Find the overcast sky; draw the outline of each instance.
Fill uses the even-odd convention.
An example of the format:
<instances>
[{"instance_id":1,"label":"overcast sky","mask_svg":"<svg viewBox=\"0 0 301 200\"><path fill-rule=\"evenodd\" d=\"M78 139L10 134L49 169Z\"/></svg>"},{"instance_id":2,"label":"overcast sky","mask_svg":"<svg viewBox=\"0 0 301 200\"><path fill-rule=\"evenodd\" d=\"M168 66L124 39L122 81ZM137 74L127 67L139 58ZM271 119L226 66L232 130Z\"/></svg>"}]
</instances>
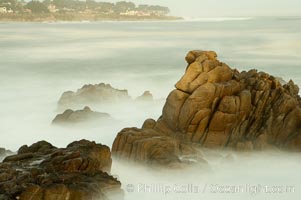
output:
<instances>
[{"instance_id":1,"label":"overcast sky","mask_svg":"<svg viewBox=\"0 0 301 200\"><path fill-rule=\"evenodd\" d=\"M244 16L242 17L251 16L301 16L301 0L129 0L138 4L154 4L168 6L171 10L173 15L177 15L187 17L231 17ZM106 0L112 2L121 1L119 0ZM104 0L98 0L101 1L106 1Z\"/></svg>"}]
</instances>

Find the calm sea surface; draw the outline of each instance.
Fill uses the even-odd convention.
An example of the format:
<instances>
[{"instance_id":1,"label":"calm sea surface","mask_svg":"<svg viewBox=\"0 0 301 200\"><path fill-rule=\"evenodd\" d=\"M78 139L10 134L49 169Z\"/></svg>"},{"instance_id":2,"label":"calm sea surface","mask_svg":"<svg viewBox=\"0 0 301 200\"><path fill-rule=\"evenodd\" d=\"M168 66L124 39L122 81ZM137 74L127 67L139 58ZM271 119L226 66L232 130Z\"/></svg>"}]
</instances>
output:
<instances>
[{"instance_id":1,"label":"calm sea surface","mask_svg":"<svg viewBox=\"0 0 301 200\"><path fill-rule=\"evenodd\" d=\"M156 98L165 98L175 83L182 75L186 66L184 58L189 50L196 49L213 50L217 52L221 60L240 70L245 70L256 68L284 78L286 80L293 79L296 83L301 84L301 18L253 18L255 19L161 22L109 22L75 23L0 23L0 111L0 133L5 139L0 141L0 146L15 147L40 137L26 137L27 134L41 134L46 131L42 127L49 124L56 113L56 103L62 92L68 90L74 90L88 83L109 83L116 88L127 89L132 96L136 97L146 90L150 90ZM154 110L150 109L148 115L155 117L159 117L163 102ZM133 119L131 125L139 126L143 119L139 119L136 124ZM139 110L140 114L144 112L143 110Z\"/></svg>"}]
</instances>

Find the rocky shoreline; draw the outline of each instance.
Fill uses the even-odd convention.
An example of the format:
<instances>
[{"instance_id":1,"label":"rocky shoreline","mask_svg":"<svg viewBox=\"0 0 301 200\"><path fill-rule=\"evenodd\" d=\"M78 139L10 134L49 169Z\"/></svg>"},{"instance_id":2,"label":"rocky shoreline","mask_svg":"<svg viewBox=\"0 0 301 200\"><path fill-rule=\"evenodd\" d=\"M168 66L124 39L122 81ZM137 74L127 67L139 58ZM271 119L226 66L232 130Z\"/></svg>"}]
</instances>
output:
<instances>
[{"instance_id":1,"label":"rocky shoreline","mask_svg":"<svg viewBox=\"0 0 301 200\"><path fill-rule=\"evenodd\" d=\"M75 91L67 91L63 93L58 101L58 110L63 110L87 106L90 106L111 103L117 104L122 103L134 103L134 101L141 101L150 102L154 100L153 96L150 91L146 91L140 96L135 99L130 96L128 90L124 89L117 89L108 84L102 83L97 84L89 84L85 85L81 88Z\"/></svg>"},{"instance_id":2,"label":"rocky shoreline","mask_svg":"<svg viewBox=\"0 0 301 200\"><path fill-rule=\"evenodd\" d=\"M145 121L146 127L138 128L126 128L119 133L114 142L112 149L113 155L124 159L151 164L155 163L166 166L183 163L180 158L184 156L198 154L193 145L203 148L245 150L249 151L276 148L286 150L301 151L301 101L298 86L291 81L286 84L282 85L278 79L266 73L253 70L240 72L217 60L217 53L210 51L190 51L186 57L188 66L184 75L178 82L175 89L169 94L161 116L157 121L149 119Z\"/></svg>"},{"instance_id":3,"label":"rocky shoreline","mask_svg":"<svg viewBox=\"0 0 301 200\"><path fill-rule=\"evenodd\" d=\"M104 113L93 111L87 106L85 106L82 110L78 110L74 111L70 109L65 110L62 114L59 114L53 119L52 124L59 125L68 125L83 124L97 121L98 123L107 121L111 121L113 120L109 114L108 113Z\"/></svg>"},{"instance_id":4,"label":"rocky shoreline","mask_svg":"<svg viewBox=\"0 0 301 200\"><path fill-rule=\"evenodd\" d=\"M86 140L72 142L65 148L58 148L45 141L41 141L29 146L25 145L19 148L17 154L8 156L6 150L1 151L3 156L7 156L0 165L0 199L6 200L19 199L25 200L62 199L72 200L113 199L123 199L122 183L111 174L112 158L118 159L154 167L163 167L167 169L179 169L194 165L207 166L207 162L202 156L202 150L209 149L244 151L280 150L295 152L301 152L301 100L298 86L292 81L286 83L266 73L253 70L240 72L217 59L217 54L212 51L205 51L195 50L189 52L186 57L188 65L183 76L175 85L175 89L171 91L162 110L162 116L157 120L147 118L141 128L132 127L121 130L116 137L111 149L107 146ZM132 102L144 100L153 101L152 94L147 91L141 96L133 100L126 90L117 90L106 84L87 85L75 92L70 91L63 94L59 102L59 106L67 108L75 104L99 103L103 101L116 102L120 100L128 100ZM68 110L57 116L56 121L71 122L88 118L105 114L94 112L87 106L82 110L76 111Z\"/></svg>"},{"instance_id":5,"label":"rocky shoreline","mask_svg":"<svg viewBox=\"0 0 301 200\"><path fill-rule=\"evenodd\" d=\"M0 22L50 22L48 23L55 22L93 22L114 21L168 21L183 20L183 18L181 17L166 16L158 17L135 17L127 16L129 17L123 16L104 16L88 15L70 14L58 15L60 14L47 16L24 15L8 14L2 15L4 14L0 14Z\"/></svg>"},{"instance_id":6,"label":"rocky shoreline","mask_svg":"<svg viewBox=\"0 0 301 200\"><path fill-rule=\"evenodd\" d=\"M44 141L38 142L29 146L25 145L19 148L18 154L6 157L0 165L0 199L5 200L22 199L26 200L33 199L55 199L59 200L68 199L72 200L81 199L88 200L96 199L100 200L115 199L123 199L123 192L121 188L121 183L115 178L109 174L111 169L112 162L110 149L107 146L84 140L71 143L65 148L56 148L49 143Z\"/></svg>"}]
</instances>

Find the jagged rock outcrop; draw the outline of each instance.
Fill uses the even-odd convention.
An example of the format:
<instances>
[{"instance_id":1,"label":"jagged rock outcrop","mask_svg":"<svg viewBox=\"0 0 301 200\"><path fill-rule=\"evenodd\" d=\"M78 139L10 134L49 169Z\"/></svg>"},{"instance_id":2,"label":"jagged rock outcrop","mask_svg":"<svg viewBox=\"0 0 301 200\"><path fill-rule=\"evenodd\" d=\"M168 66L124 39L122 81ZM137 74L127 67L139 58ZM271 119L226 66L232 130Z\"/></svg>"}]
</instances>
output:
<instances>
[{"instance_id":1,"label":"jagged rock outcrop","mask_svg":"<svg viewBox=\"0 0 301 200\"><path fill-rule=\"evenodd\" d=\"M211 51L190 51L186 57L188 66L184 75L178 82L175 89L169 95L164 106L162 116L156 121L148 119L142 129L132 128L121 131L116 138L113 145L113 153L118 157L122 157L134 160L142 160L146 162L179 162L178 158L188 150L180 145L191 146L197 144L201 147L216 148L232 148L240 150L259 150L271 147L301 151L301 101L298 93L300 88L291 81L283 86L278 79L266 73L253 70L240 72L219 61L215 52Z\"/></svg>"},{"instance_id":2,"label":"jagged rock outcrop","mask_svg":"<svg viewBox=\"0 0 301 200\"><path fill-rule=\"evenodd\" d=\"M129 95L127 90L121 90L113 88L110 84L109 84L99 83L101 84L97 84L93 85L91 84L85 85L79 89L75 92L71 91L64 92L59 100L58 105L59 110L65 109L69 109L75 107L82 107L86 105L91 105L101 103L108 103L122 101L126 101L132 99Z\"/></svg>"},{"instance_id":3,"label":"jagged rock outcrop","mask_svg":"<svg viewBox=\"0 0 301 200\"><path fill-rule=\"evenodd\" d=\"M12 156L6 157L0 165L0 199L11 200L15 199L30 200L48 200L52 199L63 200L94 200L111 199L112 195L116 199L122 199L123 195L121 188L121 183L115 178L108 174L110 171L112 162L110 149L106 146L85 140L82 140L71 143L65 148L58 149L47 142L43 141L34 144L30 146L23 146L18 150L18 154Z\"/></svg>"},{"instance_id":4,"label":"jagged rock outcrop","mask_svg":"<svg viewBox=\"0 0 301 200\"><path fill-rule=\"evenodd\" d=\"M153 101L154 100L153 96L150 91L145 91L142 95L136 98L136 100L141 101Z\"/></svg>"},{"instance_id":5,"label":"jagged rock outcrop","mask_svg":"<svg viewBox=\"0 0 301 200\"><path fill-rule=\"evenodd\" d=\"M100 122L111 119L110 115L106 113L102 113L93 111L88 107L87 106L82 110L80 110L74 111L70 109L66 110L64 113L60 114L57 115L52 122L53 124L66 125L70 124L87 123L96 121L100 121Z\"/></svg>"}]
</instances>

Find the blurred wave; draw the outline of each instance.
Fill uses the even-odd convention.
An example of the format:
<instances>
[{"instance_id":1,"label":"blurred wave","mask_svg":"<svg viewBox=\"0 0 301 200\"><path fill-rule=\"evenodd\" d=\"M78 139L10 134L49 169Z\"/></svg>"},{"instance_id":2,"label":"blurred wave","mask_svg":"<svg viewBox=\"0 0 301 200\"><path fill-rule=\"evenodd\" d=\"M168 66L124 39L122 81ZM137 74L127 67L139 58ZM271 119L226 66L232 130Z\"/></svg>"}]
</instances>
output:
<instances>
[{"instance_id":1,"label":"blurred wave","mask_svg":"<svg viewBox=\"0 0 301 200\"><path fill-rule=\"evenodd\" d=\"M254 17L223 17L207 18L198 18L184 17L184 20L187 21L192 21L209 22L215 22L232 21L243 21L257 19Z\"/></svg>"}]
</instances>

